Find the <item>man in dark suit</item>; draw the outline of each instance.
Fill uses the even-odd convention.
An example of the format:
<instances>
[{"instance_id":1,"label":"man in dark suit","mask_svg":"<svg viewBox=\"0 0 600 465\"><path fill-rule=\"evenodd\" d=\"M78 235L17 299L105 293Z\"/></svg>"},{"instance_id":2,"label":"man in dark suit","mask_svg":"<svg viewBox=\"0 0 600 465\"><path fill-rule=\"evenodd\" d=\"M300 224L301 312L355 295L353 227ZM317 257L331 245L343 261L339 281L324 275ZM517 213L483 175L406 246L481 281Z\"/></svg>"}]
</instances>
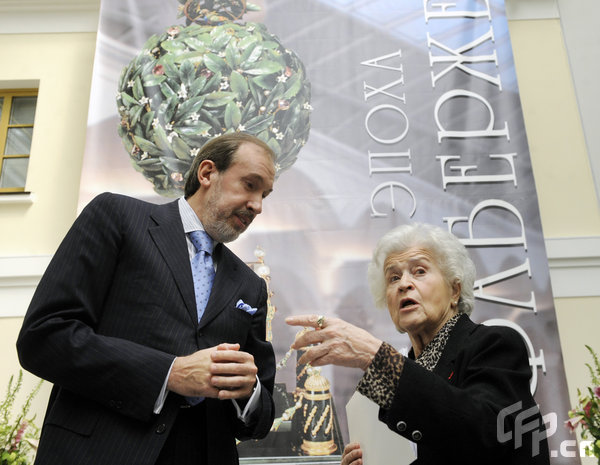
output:
<instances>
[{"instance_id":1,"label":"man in dark suit","mask_svg":"<svg viewBox=\"0 0 600 465\"><path fill-rule=\"evenodd\" d=\"M274 414L272 395L275 371L272 345L265 341L267 285L222 243L236 239L262 210L262 200L271 192L275 176L274 155L268 146L252 136L238 133L218 137L204 145L191 167L184 198L160 206L119 195L105 193L95 198L80 214L54 256L35 293L16 344L22 367L54 384L44 423L35 464L145 465L188 464L228 465L238 463L235 439L262 438L269 432ZM195 230L205 230L215 243L212 256L216 273L206 308L200 313L197 308L191 262L197 251L187 234Z\"/></svg>"}]
</instances>

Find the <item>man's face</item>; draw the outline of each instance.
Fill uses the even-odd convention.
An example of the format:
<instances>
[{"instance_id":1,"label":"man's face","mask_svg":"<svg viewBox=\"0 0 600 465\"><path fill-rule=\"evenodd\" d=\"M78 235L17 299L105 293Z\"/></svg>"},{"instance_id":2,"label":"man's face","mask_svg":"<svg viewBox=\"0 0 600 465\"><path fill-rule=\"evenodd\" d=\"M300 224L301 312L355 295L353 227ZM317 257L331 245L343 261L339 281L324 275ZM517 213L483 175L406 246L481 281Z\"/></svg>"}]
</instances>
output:
<instances>
[{"instance_id":1,"label":"man's face","mask_svg":"<svg viewBox=\"0 0 600 465\"><path fill-rule=\"evenodd\" d=\"M231 165L224 171L215 171L211 176L211 184L207 192L207 200L202 217L203 226L212 238L218 242L229 242L235 240L249 225L262 210L262 201L272 191L275 173L274 165L270 156L260 147L252 143L243 142L235 153Z\"/></svg>"}]
</instances>

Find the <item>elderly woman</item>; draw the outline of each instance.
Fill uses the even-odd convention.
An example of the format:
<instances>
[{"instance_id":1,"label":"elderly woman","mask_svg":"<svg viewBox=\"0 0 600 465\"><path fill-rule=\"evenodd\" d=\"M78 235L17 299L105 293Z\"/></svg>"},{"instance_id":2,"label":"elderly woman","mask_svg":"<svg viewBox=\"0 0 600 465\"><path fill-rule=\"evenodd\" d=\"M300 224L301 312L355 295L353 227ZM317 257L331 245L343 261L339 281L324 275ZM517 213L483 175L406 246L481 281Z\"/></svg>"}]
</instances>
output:
<instances>
[{"instance_id":1,"label":"elderly woman","mask_svg":"<svg viewBox=\"0 0 600 465\"><path fill-rule=\"evenodd\" d=\"M465 248L456 237L439 228L422 224L411 224L398 227L385 235L378 243L367 271L371 292L378 307L387 306L391 318L398 331L408 333L412 347L407 357L369 333L340 319L313 315L294 316L286 319L287 324L316 328L298 336L293 348L307 348L299 362L319 366L329 364L361 368L365 372L358 385L357 390L380 406L379 417L390 429L417 444L417 465L446 463L475 464L549 464L545 433L539 412L529 390L530 369L525 345L518 333L506 327L490 327L474 323L469 317L474 305L473 286L476 271ZM359 444L351 443L344 449L342 465L362 465L362 451Z\"/></svg>"}]
</instances>

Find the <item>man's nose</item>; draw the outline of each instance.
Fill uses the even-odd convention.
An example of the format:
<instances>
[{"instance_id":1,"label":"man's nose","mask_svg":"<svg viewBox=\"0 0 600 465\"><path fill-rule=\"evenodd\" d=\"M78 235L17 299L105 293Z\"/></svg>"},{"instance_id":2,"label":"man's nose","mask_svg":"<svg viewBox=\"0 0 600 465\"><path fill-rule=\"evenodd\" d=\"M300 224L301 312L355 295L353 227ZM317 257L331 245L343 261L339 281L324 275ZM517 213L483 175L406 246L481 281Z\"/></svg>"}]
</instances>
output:
<instances>
[{"instance_id":1,"label":"man's nose","mask_svg":"<svg viewBox=\"0 0 600 465\"><path fill-rule=\"evenodd\" d=\"M253 198L248 201L247 208L249 209L257 215L261 213L262 211L262 204L263 200L262 196L258 196Z\"/></svg>"}]
</instances>

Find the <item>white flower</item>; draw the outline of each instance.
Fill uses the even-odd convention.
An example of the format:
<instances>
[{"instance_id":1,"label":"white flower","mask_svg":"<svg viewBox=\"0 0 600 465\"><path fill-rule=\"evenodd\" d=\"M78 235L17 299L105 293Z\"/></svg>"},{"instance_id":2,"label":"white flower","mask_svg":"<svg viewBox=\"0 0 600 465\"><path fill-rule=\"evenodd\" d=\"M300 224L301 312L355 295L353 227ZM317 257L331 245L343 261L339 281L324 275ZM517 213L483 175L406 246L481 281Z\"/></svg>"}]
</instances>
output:
<instances>
[{"instance_id":1,"label":"white flower","mask_svg":"<svg viewBox=\"0 0 600 465\"><path fill-rule=\"evenodd\" d=\"M200 115L196 112L190 115L191 120L195 122L199 121L200 117Z\"/></svg>"},{"instance_id":2,"label":"white flower","mask_svg":"<svg viewBox=\"0 0 600 465\"><path fill-rule=\"evenodd\" d=\"M244 105L242 103L241 101L237 101L235 102L237 107L240 108Z\"/></svg>"},{"instance_id":3,"label":"white flower","mask_svg":"<svg viewBox=\"0 0 600 465\"><path fill-rule=\"evenodd\" d=\"M229 88L229 83L226 81L222 81L220 85L220 90L225 90Z\"/></svg>"},{"instance_id":4,"label":"white flower","mask_svg":"<svg viewBox=\"0 0 600 465\"><path fill-rule=\"evenodd\" d=\"M121 113L126 111L128 109L124 106L120 106L119 108L119 112L121 112Z\"/></svg>"},{"instance_id":5,"label":"white flower","mask_svg":"<svg viewBox=\"0 0 600 465\"><path fill-rule=\"evenodd\" d=\"M159 125L159 120L158 118L154 118L152 122L152 127L155 128Z\"/></svg>"},{"instance_id":6,"label":"white flower","mask_svg":"<svg viewBox=\"0 0 600 465\"><path fill-rule=\"evenodd\" d=\"M182 84L179 91L178 92L178 96L180 99L184 99L187 98L187 90L185 86L185 84Z\"/></svg>"},{"instance_id":7,"label":"white flower","mask_svg":"<svg viewBox=\"0 0 600 465\"><path fill-rule=\"evenodd\" d=\"M192 158L195 158L198 154L200 150L200 148L194 148L190 150L190 154Z\"/></svg>"},{"instance_id":8,"label":"white flower","mask_svg":"<svg viewBox=\"0 0 600 465\"><path fill-rule=\"evenodd\" d=\"M246 130L244 129L246 129L244 125L240 124L237 129L237 131L241 132L244 131Z\"/></svg>"},{"instance_id":9,"label":"white flower","mask_svg":"<svg viewBox=\"0 0 600 465\"><path fill-rule=\"evenodd\" d=\"M255 26L250 26L245 29L249 32L253 32L255 30Z\"/></svg>"},{"instance_id":10,"label":"white flower","mask_svg":"<svg viewBox=\"0 0 600 465\"><path fill-rule=\"evenodd\" d=\"M200 133L201 138L202 137L210 137L210 133L208 132L211 130L205 130Z\"/></svg>"},{"instance_id":11,"label":"white flower","mask_svg":"<svg viewBox=\"0 0 600 465\"><path fill-rule=\"evenodd\" d=\"M145 105L149 103L150 101L151 100L147 97L145 96L141 98L139 102L141 106L142 105Z\"/></svg>"},{"instance_id":12,"label":"white flower","mask_svg":"<svg viewBox=\"0 0 600 465\"><path fill-rule=\"evenodd\" d=\"M141 160L144 160L148 158L149 156L150 155L146 152L143 152L142 156L141 154Z\"/></svg>"},{"instance_id":13,"label":"white flower","mask_svg":"<svg viewBox=\"0 0 600 465\"><path fill-rule=\"evenodd\" d=\"M127 84L128 89L129 88L133 88L135 83L134 82L133 80L129 80Z\"/></svg>"},{"instance_id":14,"label":"white flower","mask_svg":"<svg viewBox=\"0 0 600 465\"><path fill-rule=\"evenodd\" d=\"M226 56L225 52L223 51L219 51L217 55L222 58L225 58Z\"/></svg>"},{"instance_id":15,"label":"white flower","mask_svg":"<svg viewBox=\"0 0 600 465\"><path fill-rule=\"evenodd\" d=\"M277 77L277 81L281 83L285 83L287 80L288 79L286 75L285 77L285 74L281 74L281 75Z\"/></svg>"},{"instance_id":16,"label":"white flower","mask_svg":"<svg viewBox=\"0 0 600 465\"><path fill-rule=\"evenodd\" d=\"M278 128L276 127L272 127L271 130L274 134L277 134L278 132Z\"/></svg>"},{"instance_id":17,"label":"white flower","mask_svg":"<svg viewBox=\"0 0 600 465\"><path fill-rule=\"evenodd\" d=\"M277 133L276 138L277 140L281 140L285 137L284 136L283 132L279 132L281 133Z\"/></svg>"},{"instance_id":18,"label":"white flower","mask_svg":"<svg viewBox=\"0 0 600 465\"><path fill-rule=\"evenodd\" d=\"M313 107L308 103L304 103L303 108L304 109L310 111L314 110L313 109Z\"/></svg>"},{"instance_id":19,"label":"white flower","mask_svg":"<svg viewBox=\"0 0 600 465\"><path fill-rule=\"evenodd\" d=\"M281 166L278 162L277 164L276 162L275 167L276 172L279 172L281 170Z\"/></svg>"},{"instance_id":20,"label":"white flower","mask_svg":"<svg viewBox=\"0 0 600 465\"><path fill-rule=\"evenodd\" d=\"M172 131L173 129L173 125L172 123L168 123L165 127L166 130L168 131Z\"/></svg>"}]
</instances>

